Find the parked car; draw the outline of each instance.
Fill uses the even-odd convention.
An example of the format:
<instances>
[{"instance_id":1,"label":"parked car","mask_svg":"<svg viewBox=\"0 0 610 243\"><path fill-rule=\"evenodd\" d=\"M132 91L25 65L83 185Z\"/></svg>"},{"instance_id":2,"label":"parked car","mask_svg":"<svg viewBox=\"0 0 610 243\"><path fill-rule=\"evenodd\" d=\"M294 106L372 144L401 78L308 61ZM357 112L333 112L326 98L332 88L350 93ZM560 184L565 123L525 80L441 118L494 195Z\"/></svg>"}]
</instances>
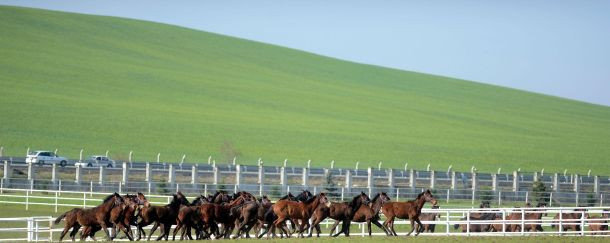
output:
<instances>
[{"instance_id":1,"label":"parked car","mask_svg":"<svg viewBox=\"0 0 610 243\"><path fill-rule=\"evenodd\" d=\"M100 155L94 155L90 157L90 159L83 162L78 162L74 164L76 165L80 165L84 167L103 167L101 166L112 168L115 166L115 161L111 159L106 156Z\"/></svg>"},{"instance_id":2,"label":"parked car","mask_svg":"<svg viewBox=\"0 0 610 243\"><path fill-rule=\"evenodd\" d=\"M33 151L28 154L26 158L26 163L28 163L37 164L41 166L45 164L58 164L62 167L66 167L68 159L64 157L58 156L53 152L47 151Z\"/></svg>"}]
</instances>

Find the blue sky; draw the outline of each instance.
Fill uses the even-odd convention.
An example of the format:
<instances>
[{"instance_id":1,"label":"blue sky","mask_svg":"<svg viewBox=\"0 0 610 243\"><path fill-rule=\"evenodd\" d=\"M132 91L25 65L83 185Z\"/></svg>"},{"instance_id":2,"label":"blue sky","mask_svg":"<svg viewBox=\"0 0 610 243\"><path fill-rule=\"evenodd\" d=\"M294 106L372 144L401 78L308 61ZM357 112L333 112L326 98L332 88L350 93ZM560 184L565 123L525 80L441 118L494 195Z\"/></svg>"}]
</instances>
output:
<instances>
[{"instance_id":1,"label":"blue sky","mask_svg":"<svg viewBox=\"0 0 610 243\"><path fill-rule=\"evenodd\" d=\"M315 0L301 1L279 0L251 1L75 1L71 0L37 1L12 1L0 0L0 4L24 6L73 12L125 17L167 23L299 49L347 60L459 78L521 89L610 106L610 1L517 0L507 1L465 1L461 0L441 1L319 1Z\"/></svg>"}]
</instances>

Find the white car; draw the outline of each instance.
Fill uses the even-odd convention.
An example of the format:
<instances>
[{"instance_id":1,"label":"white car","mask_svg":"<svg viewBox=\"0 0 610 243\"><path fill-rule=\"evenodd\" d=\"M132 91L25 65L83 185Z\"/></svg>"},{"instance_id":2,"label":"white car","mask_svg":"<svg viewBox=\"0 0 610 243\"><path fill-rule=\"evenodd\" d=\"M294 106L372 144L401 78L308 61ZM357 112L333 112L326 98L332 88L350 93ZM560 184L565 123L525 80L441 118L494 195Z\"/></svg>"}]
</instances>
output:
<instances>
[{"instance_id":1,"label":"white car","mask_svg":"<svg viewBox=\"0 0 610 243\"><path fill-rule=\"evenodd\" d=\"M90 159L83 162L78 162L74 164L76 165L80 165L84 167L100 167L105 166L103 167L113 168L115 165L115 161L111 159L106 156L100 155L94 155L90 157Z\"/></svg>"},{"instance_id":2,"label":"white car","mask_svg":"<svg viewBox=\"0 0 610 243\"><path fill-rule=\"evenodd\" d=\"M26 158L26 163L28 163L37 164L41 166L45 164L58 164L62 167L66 167L68 159L64 157L57 156L54 152L46 151L34 151L30 153L29 153Z\"/></svg>"}]
</instances>

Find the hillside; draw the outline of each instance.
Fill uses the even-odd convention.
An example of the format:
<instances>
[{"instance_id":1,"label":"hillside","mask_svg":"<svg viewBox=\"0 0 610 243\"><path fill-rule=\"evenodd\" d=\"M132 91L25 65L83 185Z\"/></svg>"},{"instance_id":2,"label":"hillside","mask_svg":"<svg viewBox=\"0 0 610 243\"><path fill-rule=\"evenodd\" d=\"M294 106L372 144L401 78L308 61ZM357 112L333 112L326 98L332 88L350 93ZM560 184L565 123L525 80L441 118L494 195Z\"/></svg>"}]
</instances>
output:
<instances>
[{"instance_id":1,"label":"hillside","mask_svg":"<svg viewBox=\"0 0 610 243\"><path fill-rule=\"evenodd\" d=\"M353 63L286 48L163 24L128 19L67 13L14 7L0 7L0 142L6 154L23 156L26 149L60 149L60 154L76 158L81 147L89 154L109 152L114 158L124 158L131 149L136 160L154 160L159 151L164 160L177 161L186 153L188 161L206 161L211 154L216 161L223 161L232 154L239 154L238 162L253 164L260 156L269 164L280 164L286 157L292 165L303 165L310 158L313 166L327 166L332 159L340 167L353 167L355 161L360 161L361 168L383 162L384 167L401 168L406 160L410 167L424 168L430 162L435 169L445 170L451 163L455 169L468 170L473 165L484 171L521 169L563 172L564 167L571 172L610 174L610 107L601 106L506 88L449 78Z\"/></svg>"}]
</instances>

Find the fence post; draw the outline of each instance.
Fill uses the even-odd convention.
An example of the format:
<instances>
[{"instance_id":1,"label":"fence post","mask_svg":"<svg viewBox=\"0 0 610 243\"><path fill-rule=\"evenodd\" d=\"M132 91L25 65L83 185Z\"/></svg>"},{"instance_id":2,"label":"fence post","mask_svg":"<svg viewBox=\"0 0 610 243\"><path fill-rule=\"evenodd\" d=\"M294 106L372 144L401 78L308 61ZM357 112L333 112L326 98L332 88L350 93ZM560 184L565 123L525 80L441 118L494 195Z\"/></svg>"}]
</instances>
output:
<instances>
[{"instance_id":1,"label":"fence post","mask_svg":"<svg viewBox=\"0 0 610 243\"><path fill-rule=\"evenodd\" d=\"M195 185L197 183L198 171L198 166L199 165L195 164L193 166L192 164L191 173L191 184Z\"/></svg>"},{"instance_id":2,"label":"fence post","mask_svg":"<svg viewBox=\"0 0 610 243\"><path fill-rule=\"evenodd\" d=\"M56 186L57 182L57 177L58 179L57 172L57 165L55 162L53 165L52 163L51 179L53 185Z\"/></svg>"},{"instance_id":3,"label":"fence post","mask_svg":"<svg viewBox=\"0 0 610 243\"><path fill-rule=\"evenodd\" d=\"M75 182L76 184L80 184L82 179L82 166L80 163L75 165Z\"/></svg>"},{"instance_id":4,"label":"fence post","mask_svg":"<svg viewBox=\"0 0 610 243\"><path fill-rule=\"evenodd\" d=\"M235 165L235 184L237 188L240 188L241 186L241 165L237 164L239 165Z\"/></svg>"},{"instance_id":5,"label":"fence post","mask_svg":"<svg viewBox=\"0 0 610 243\"><path fill-rule=\"evenodd\" d=\"M372 167L368 167L367 172L367 187L369 190L369 195L372 190L373 184L373 171Z\"/></svg>"},{"instance_id":6,"label":"fence post","mask_svg":"<svg viewBox=\"0 0 610 243\"><path fill-rule=\"evenodd\" d=\"M168 172L168 178L167 182L172 186L170 187L174 187L175 179L175 170L174 165L170 163L169 165Z\"/></svg>"},{"instance_id":7,"label":"fence post","mask_svg":"<svg viewBox=\"0 0 610 243\"><path fill-rule=\"evenodd\" d=\"M475 191L478 189L478 180L477 173L478 172L474 171L472 173L471 183L472 182L471 190L474 192ZM474 196L474 193L473 194Z\"/></svg>"},{"instance_id":8,"label":"fence post","mask_svg":"<svg viewBox=\"0 0 610 243\"><path fill-rule=\"evenodd\" d=\"M553 191L558 192L560 191L559 176L559 174L558 173L554 173L553 178Z\"/></svg>"},{"instance_id":9,"label":"fence post","mask_svg":"<svg viewBox=\"0 0 610 243\"><path fill-rule=\"evenodd\" d=\"M104 166L100 166L99 169L99 179L98 181L100 185L104 185L104 183L106 175L106 167Z\"/></svg>"},{"instance_id":10,"label":"fence post","mask_svg":"<svg viewBox=\"0 0 610 243\"><path fill-rule=\"evenodd\" d=\"M27 168L28 174L27 179L31 181L31 180L35 179L35 175L36 171L35 167L33 163L28 163L27 166L28 166Z\"/></svg>"},{"instance_id":11,"label":"fence post","mask_svg":"<svg viewBox=\"0 0 610 243\"><path fill-rule=\"evenodd\" d=\"M550 192L549 197L549 206L552 207L553 199L553 192Z\"/></svg>"},{"instance_id":12,"label":"fence post","mask_svg":"<svg viewBox=\"0 0 610 243\"><path fill-rule=\"evenodd\" d=\"M146 162L145 175L145 181L150 183L151 181L152 183L152 170L151 166L149 162Z\"/></svg>"},{"instance_id":13,"label":"fence post","mask_svg":"<svg viewBox=\"0 0 610 243\"><path fill-rule=\"evenodd\" d=\"M574 181L573 188L574 192L579 193L580 185L579 175L577 174L575 174L574 177Z\"/></svg>"},{"instance_id":14,"label":"fence post","mask_svg":"<svg viewBox=\"0 0 610 243\"><path fill-rule=\"evenodd\" d=\"M537 182L539 179L539 175L537 171L535 173L534 171L533 178L533 182Z\"/></svg>"},{"instance_id":15,"label":"fence post","mask_svg":"<svg viewBox=\"0 0 610 243\"><path fill-rule=\"evenodd\" d=\"M430 188L433 189L435 188L435 183L436 179L435 172L436 171L432 170L430 172Z\"/></svg>"},{"instance_id":16,"label":"fence post","mask_svg":"<svg viewBox=\"0 0 610 243\"><path fill-rule=\"evenodd\" d=\"M86 194L87 193L83 192L83 208L86 208Z\"/></svg>"},{"instance_id":17,"label":"fence post","mask_svg":"<svg viewBox=\"0 0 610 243\"><path fill-rule=\"evenodd\" d=\"M599 187L599 176L597 175L594 176L594 181L593 190L596 195L599 195L600 194Z\"/></svg>"},{"instance_id":18,"label":"fence post","mask_svg":"<svg viewBox=\"0 0 610 243\"><path fill-rule=\"evenodd\" d=\"M513 171L513 191L516 192L520 190L519 179L519 172L517 171Z\"/></svg>"},{"instance_id":19,"label":"fence post","mask_svg":"<svg viewBox=\"0 0 610 243\"><path fill-rule=\"evenodd\" d=\"M346 188L348 193L352 192L351 191L352 185L352 174L351 170L347 169L346 172L345 179L345 183L344 187Z\"/></svg>"},{"instance_id":20,"label":"fence post","mask_svg":"<svg viewBox=\"0 0 610 243\"><path fill-rule=\"evenodd\" d=\"M502 202L501 200L502 196L501 195L501 191L498 191L498 205L500 206Z\"/></svg>"},{"instance_id":21,"label":"fence post","mask_svg":"<svg viewBox=\"0 0 610 243\"><path fill-rule=\"evenodd\" d=\"M302 184L304 187L308 187L309 170L309 168L307 167L305 168L303 168L302 175Z\"/></svg>"},{"instance_id":22,"label":"fence post","mask_svg":"<svg viewBox=\"0 0 610 243\"><path fill-rule=\"evenodd\" d=\"M7 187L10 179L12 175L12 169L10 164L9 161L5 160L4 163L4 171L3 178Z\"/></svg>"},{"instance_id":23,"label":"fence post","mask_svg":"<svg viewBox=\"0 0 610 243\"><path fill-rule=\"evenodd\" d=\"M390 191L393 191L394 187L394 171L393 169L389 169L387 173L388 173L388 186Z\"/></svg>"},{"instance_id":24,"label":"fence post","mask_svg":"<svg viewBox=\"0 0 610 243\"><path fill-rule=\"evenodd\" d=\"M128 183L129 168L127 162L123 162L122 165L122 183L123 185L127 185ZM130 163L131 161L131 151L130 153Z\"/></svg>"},{"instance_id":25,"label":"fence post","mask_svg":"<svg viewBox=\"0 0 610 243\"><path fill-rule=\"evenodd\" d=\"M55 201L55 213L57 213L58 209L58 191L55 191L55 199L54 197Z\"/></svg>"},{"instance_id":26,"label":"fence post","mask_svg":"<svg viewBox=\"0 0 610 243\"><path fill-rule=\"evenodd\" d=\"M26 210L29 210L29 190L26 190Z\"/></svg>"},{"instance_id":27,"label":"fence post","mask_svg":"<svg viewBox=\"0 0 610 243\"><path fill-rule=\"evenodd\" d=\"M525 203L527 204L529 200L529 191L524 192L526 193L525 198Z\"/></svg>"},{"instance_id":28,"label":"fence post","mask_svg":"<svg viewBox=\"0 0 610 243\"><path fill-rule=\"evenodd\" d=\"M457 182L456 177L456 173L455 171L451 171L451 189L454 190L458 188L456 188Z\"/></svg>"},{"instance_id":29,"label":"fence post","mask_svg":"<svg viewBox=\"0 0 610 243\"><path fill-rule=\"evenodd\" d=\"M286 172L285 167L281 167L280 170L280 184L283 192L287 191L286 190L286 183L287 185L286 176Z\"/></svg>"},{"instance_id":30,"label":"fence post","mask_svg":"<svg viewBox=\"0 0 610 243\"><path fill-rule=\"evenodd\" d=\"M265 178L264 172L264 168L263 166L259 164L258 167L258 184L264 184L264 176Z\"/></svg>"},{"instance_id":31,"label":"fence post","mask_svg":"<svg viewBox=\"0 0 610 243\"><path fill-rule=\"evenodd\" d=\"M214 163L213 168L213 184L216 185L218 184L219 178L219 174L220 172L217 166Z\"/></svg>"},{"instance_id":32,"label":"fence post","mask_svg":"<svg viewBox=\"0 0 610 243\"><path fill-rule=\"evenodd\" d=\"M446 202L449 203L450 199L450 189L447 189L447 191Z\"/></svg>"},{"instance_id":33,"label":"fence post","mask_svg":"<svg viewBox=\"0 0 610 243\"><path fill-rule=\"evenodd\" d=\"M411 189L415 189L416 185L416 180L415 176L416 176L415 170L411 169L409 175L409 186Z\"/></svg>"},{"instance_id":34,"label":"fence post","mask_svg":"<svg viewBox=\"0 0 610 243\"><path fill-rule=\"evenodd\" d=\"M492 174L492 191L498 191L498 179L497 181L498 174L494 174L496 173Z\"/></svg>"},{"instance_id":35,"label":"fence post","mask_svg":"<svg viewBox=\"0 0 610 243\"><path fill-rule=\"evenodd\" d=\"M31 217L30 216L27 220L27 241L29 242L34 241L33 232L33 218Z\"/></svg>"}]
</instances>

